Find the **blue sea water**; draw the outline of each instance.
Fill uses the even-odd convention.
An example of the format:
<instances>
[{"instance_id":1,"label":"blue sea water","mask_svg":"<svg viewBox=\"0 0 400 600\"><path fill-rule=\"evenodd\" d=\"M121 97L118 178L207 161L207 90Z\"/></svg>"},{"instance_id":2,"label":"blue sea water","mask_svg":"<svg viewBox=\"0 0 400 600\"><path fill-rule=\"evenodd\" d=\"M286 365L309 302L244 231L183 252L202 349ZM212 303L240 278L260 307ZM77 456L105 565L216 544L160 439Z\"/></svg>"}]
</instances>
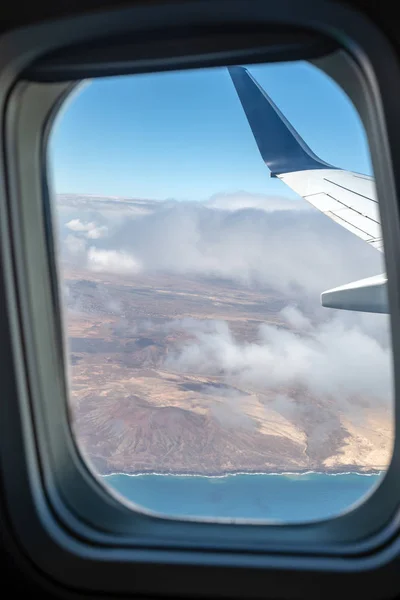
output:
<instances>
[{"instance_id":1,"label":"blue sea water","mask_svg":"<svg viewBox=\"0 0 400 600\"><path fill-rule=\"evenodd\" d=\"M147 509L165 515L176 517L204 517L259 520L257 519L271 520L289 523L304 522L336 516L357 503L374 489L382 475L368 475L355 473L335 474L308 473L304 474L240 474L217 477L146 474L133 476L122 474L115 474L104 477L105 483L126 499Z\"/></svg>"}]
</instances>

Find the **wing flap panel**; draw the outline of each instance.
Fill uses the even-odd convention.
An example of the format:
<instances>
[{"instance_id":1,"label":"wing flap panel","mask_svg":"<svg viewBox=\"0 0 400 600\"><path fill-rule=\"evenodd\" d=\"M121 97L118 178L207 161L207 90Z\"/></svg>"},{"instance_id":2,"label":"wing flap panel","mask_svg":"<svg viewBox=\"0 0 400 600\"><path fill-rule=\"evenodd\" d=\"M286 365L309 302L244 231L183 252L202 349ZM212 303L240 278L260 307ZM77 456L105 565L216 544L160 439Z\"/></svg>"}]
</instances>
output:
<instances>
[{"instance_id":1,"label":"wing flap panel","mask_svg":"<svg viewBox=\"0 0 400 600\"><path fill-rule=\"evenodd\" d=\"M369 193L373 188L370 181L347 172L323 170L310 170L301 172L287 173L279 176L280 179L311 204L336 222L376 248L382 251L382 239L378 204L374 198L367 198L350 188L350 184L358 180L369 186ZM367 190L365 184L363 190Z\"/></svg>"}]
</instances>

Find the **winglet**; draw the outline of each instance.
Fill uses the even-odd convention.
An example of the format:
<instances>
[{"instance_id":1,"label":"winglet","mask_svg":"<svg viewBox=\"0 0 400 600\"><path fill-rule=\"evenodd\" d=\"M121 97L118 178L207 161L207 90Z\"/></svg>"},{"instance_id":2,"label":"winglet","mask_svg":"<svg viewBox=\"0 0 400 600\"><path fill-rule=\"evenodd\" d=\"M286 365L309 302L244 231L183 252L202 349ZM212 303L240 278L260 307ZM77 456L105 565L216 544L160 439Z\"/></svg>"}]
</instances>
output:
<instances>
[{"instance_id":1,"label":"winglet","mask_svg":"<svg viewBox=\"0 0 400 600\"><path fill-rule=\"evenodd\" d=\"M264 91L244 67L236 66L228 69L262 157L271 172L271 176L276 176L285 173L315 169L337 169L316 156Z\"/></svg>"}]
</instances>

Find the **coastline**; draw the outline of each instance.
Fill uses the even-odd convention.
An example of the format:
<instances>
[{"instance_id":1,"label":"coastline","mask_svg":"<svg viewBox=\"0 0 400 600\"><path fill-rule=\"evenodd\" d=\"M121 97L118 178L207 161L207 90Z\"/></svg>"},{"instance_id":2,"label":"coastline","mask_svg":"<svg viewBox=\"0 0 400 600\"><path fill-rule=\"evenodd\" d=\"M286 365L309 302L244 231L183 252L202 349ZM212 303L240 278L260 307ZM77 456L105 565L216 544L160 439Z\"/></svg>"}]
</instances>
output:
<instances>
[{"instance_id":1,"label":"coastline","mask_svg":"<svg viewBox=\"0 0 400 600\"><path fill-rule=\"evenodd\" d=\"M324 475L336 476L345 475L372 476L380 476L386 472L382 469L372 469L363 471L350 470L342 471L337 470L321 471L306 470L300 471L289 471L249 472L239 471L219 473L208 473L188 472L184 473L164 472L147 471L130 473L128 472L115 472L104 474L99 474L104 478L118 475L122 475L130 477L153 476L168 477L172 476L177 477L194 477L212 479L219 479L233 477L243 475L281 476L293 476Z\"/></svg>"}]
</instances>

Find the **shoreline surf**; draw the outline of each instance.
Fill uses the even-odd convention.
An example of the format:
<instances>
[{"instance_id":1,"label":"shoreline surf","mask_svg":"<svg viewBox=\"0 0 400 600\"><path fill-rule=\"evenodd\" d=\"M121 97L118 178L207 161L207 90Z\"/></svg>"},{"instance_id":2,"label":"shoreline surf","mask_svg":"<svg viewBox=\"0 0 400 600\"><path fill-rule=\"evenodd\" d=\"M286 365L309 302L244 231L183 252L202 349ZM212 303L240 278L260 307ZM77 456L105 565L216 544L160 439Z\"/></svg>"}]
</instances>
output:
<instances>
[{"instance_id":1,"label":"shoreline surf","mask_svg":"<svg viewBox=\"0 0 400 600\"><path fill-rule=\"evenodd\" d=\"M268 472L248 472L244 471L230 472L218 474L190 473L182 473L149 471L133 473L123 472L115 472L104 474L99 474L103 477L110 477L118 475L123 475L129 477L158 476L163 477L185 477L210 478L224 478L247 475L258 476L299 476L316 475L339 476L343 475L374 476L380 476L384 474L386 470L373 470L364 472L356 471L286 471L278 472L274 471Z\"/></svg>"}]
</instances>

